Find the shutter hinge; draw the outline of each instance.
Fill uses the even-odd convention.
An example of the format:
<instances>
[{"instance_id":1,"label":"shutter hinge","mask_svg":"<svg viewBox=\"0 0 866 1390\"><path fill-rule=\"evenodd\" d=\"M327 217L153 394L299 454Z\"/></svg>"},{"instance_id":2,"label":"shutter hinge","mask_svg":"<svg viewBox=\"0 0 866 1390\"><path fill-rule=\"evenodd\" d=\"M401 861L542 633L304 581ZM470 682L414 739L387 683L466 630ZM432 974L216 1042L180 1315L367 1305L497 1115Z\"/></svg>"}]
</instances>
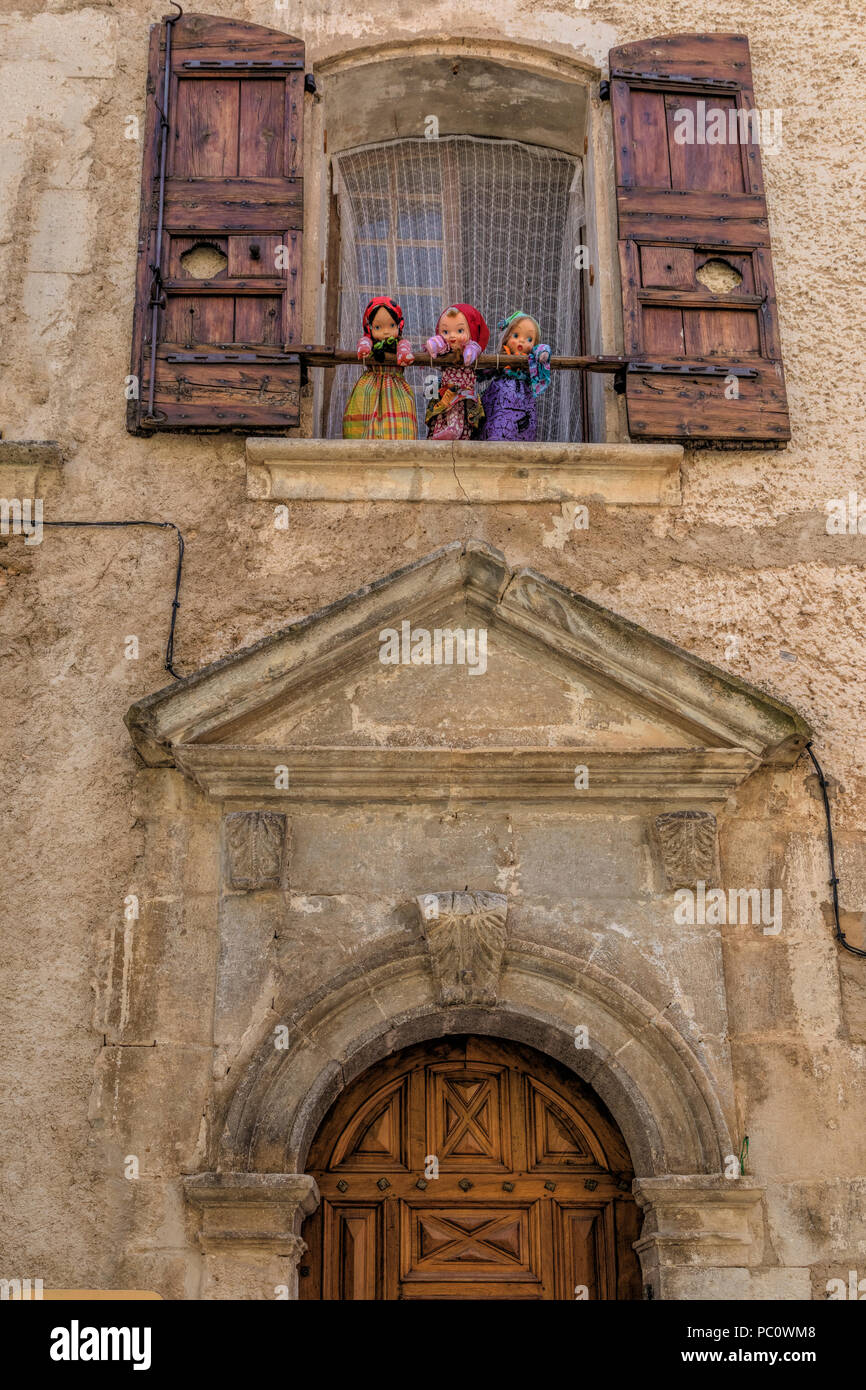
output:
<instances>
[{"instance_id":1,"label":"shutter hinge","mask_svg":"<svg viewBox=\"0 0 866 1390\"><path fill-rule=\"evenodd\" d=\"M599 99L602 101L607 101L610 99L611 89L611 85L609 80L602 80L599 85Z\"/></svg>"}]
</instances>

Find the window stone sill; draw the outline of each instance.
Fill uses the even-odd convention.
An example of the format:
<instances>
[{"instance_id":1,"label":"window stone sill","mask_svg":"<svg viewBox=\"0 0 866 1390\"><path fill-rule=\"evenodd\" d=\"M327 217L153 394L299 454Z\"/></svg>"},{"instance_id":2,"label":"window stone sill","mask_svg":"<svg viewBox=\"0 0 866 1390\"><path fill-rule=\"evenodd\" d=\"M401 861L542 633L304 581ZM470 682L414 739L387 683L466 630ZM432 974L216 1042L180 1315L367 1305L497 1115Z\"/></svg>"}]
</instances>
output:
<instances>
[{"instance_id":1,"label":"window stone sill","mask_svg":"<svg viewBox=\"0 0 866 1390\"><path fill-rule=\"evenodd\" d=\"M593 499L610 504L673 506L681 504L680 468L684 452L680 444L600 444L451 442L323 440L257 436L246 440L247 494L250 498L280 501L297 500L339 502L379 500L385 501L502 503L506 502L555 503Z\"/></svg>"}]
</instances>

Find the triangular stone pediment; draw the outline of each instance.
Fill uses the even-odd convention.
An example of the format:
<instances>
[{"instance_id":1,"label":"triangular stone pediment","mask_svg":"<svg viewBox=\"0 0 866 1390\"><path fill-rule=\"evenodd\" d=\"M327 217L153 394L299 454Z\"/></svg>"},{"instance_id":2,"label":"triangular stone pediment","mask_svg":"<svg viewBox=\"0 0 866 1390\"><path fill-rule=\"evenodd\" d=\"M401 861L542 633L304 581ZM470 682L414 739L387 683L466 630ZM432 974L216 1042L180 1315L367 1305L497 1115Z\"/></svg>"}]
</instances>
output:
<instances>
[{"instance_id":1,"label":"triangular stone pediment","mask_svg":"<svg viewBox=\"0 0 866 1390\"><path fill-rule=\"evenodd\" d=\"M369 649L351 671L342 668L337 657L332 671L308 694L277 709L248 717L218 741L239 740L259 746L391 746L488 748L497 747L679 747L695 741L695 731L656 708L650 708L631 692L621 691L542 642L505 625L485 626L487 618L468 603L448 603L438 610L427 608L419 621L412 612L390 631L394 637L380 637L388 628L370 634ZM466 653L473 663L436 661L437 647L442 658L449 655L449 633L487 634ZM412 654L418 659L412 664L382 662L381 656ZM450 656L460 656L456 638L451 637Z\"/></svg>"},{"instance_id":2,"label":"triangular stone pediment","mask_svg":"<svg viewBox=\"0 0 866 1390\"><path fill-rule=\"evenodd\" d=\"M529 569L511 571L500 552L478 542L457 542L132 706L126 719L136 747L150 765L179 765L213 796L338 799L517 796L546 800L574 796L576 766L586 763L590 795L672 798L663 782L679 783L688 801L717 802L761 762L788 763L798 757L811 731L792 709ZM287 786L274 786L274 767L287 767Z\"/></svg>"}]
</instances>

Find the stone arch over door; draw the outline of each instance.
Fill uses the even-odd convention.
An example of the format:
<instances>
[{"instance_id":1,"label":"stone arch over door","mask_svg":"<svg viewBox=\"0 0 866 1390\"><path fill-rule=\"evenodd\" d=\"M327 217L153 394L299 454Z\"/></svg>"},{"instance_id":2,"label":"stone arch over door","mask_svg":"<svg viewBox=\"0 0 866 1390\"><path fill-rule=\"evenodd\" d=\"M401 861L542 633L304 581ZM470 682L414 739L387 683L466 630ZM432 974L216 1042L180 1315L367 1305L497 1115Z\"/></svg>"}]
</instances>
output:
<instances>
[{"instance_id":1,"label":"stone arch over door","mask_svg":"<svg viewBox=\"0 0 866 1390\"><path fill-rule=\"evenodd\" d=\"M393 949L365 959L293 1011L287 1047L276 1047L270 1020L257 1046L243 1060L246 1069L225 1108L222 1129L211 1153L214 1166L225 1171L302 1172L318 1126L338 1094L369 1066L411 1044L454 1033L477 1033L533 1046L559 1062L596 1090L624 1135L638 1177L720 1173L733 1144L713 1072L698 1039L690 1045L670 1017L599 966L552 949L513 940L506 952L495 1003L486 1005L441 1005L427 954L410 948L395 958ZM578 1030L586 1030L586 1046L576 1046ZM277 1025L282 1018L278 999L272 1018Z\"/></svg>"},{"instance_id":2,"label":"stone arch over door","mask_svg":"<svg viewBox=\"0 0 866 1390\"><path fill-rule=\"evenodd\" d=\"M758 1264L763 1253L762 1189L753 1179L723 1176L734 1147L712 1068L697 1039L688 1041L667 1015L595 964L516 940L507 949L495 1004L442 1006L426 954L410 948L402 955L365 960L293 1012L287 1048L274 1047L273 1023L280 1005L247 1058L244 1073L225 1109L221 1132L212 1152L213 1170L186 1179L187 1199L201 1213L200 1243L206 1255L202 1297L255 1298L298 1295L297 1267L305 1248L300 1229L320 1200L315 1181L305 1170L310 1148L323 1119L339 1094L370 1066L414 1043L466 1033L526 1043L556 1060L594 1089L623 1133L635 1169L634 1194L644 1211L644 1226L637 1245L646 1297L702 1297L701 1277L714 1270ZM588 1047L575 1047L575 1029L587 1028Z\"/></svg>"},{"instance_id":3,"label":"stone arch over door","mask_svg":"<svg viewBox=\"0 0 866 1390\"><path fill-rule=\"evenodd\" d=\"M621 1300L641 1297L641 1274L633 1246L640 1229L639 1211L632 1193L633 1170L623 1136L598 1098L569 1071L534 1049L487 1036L457 1034L405 1048L364 1072L336 1100L313 1142L307 1167L320 1188L321 1206L305 1220L302 1235L308 1247L300 1269L300 1298L308 1300Z\"/></svg>"}]
</instances>

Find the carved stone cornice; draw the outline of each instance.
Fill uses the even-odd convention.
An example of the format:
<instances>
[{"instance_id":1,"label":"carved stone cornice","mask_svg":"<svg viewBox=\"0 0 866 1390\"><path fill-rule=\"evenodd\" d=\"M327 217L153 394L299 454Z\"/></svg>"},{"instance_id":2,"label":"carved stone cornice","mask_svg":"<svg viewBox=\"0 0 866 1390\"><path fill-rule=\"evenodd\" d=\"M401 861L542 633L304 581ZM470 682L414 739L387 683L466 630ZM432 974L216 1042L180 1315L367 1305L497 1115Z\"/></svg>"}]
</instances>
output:
<instances>
[{"instance_id":1,"label":"carved stone cornice","mask_svg":"<svg viewBox=\"0 0 866 1390\"><path fill-rule=\"evenodd\" d=\"M314 1178L305 1174L255 1173L205 1173L186 1177L183 1185L188 1202L203 1213L199 1241L203 1249L211 1252L222 1251L229 1247L262 1250L297 1261L306 1247L296 1232L304 1218L316 1209L320 1199Z\"/></svg>"},{"instance_id":2,"label":"carved stone cornice","mask_svg":"<svg viewBox=\"0 0 866 1390\"><path fill-rule=\"evenodd\" d=\"M314 1177L300 1173L240 1172L211 1172L184 1177L186 1202L201 1215L197 1240L203 1254L202 1284L199 1298L232 1300L251 1299L297 1298L299 1262L307 1247L299 1234L304 1218L315 1210L320 1200Z\"/></svg>"},{"instance_id":3,"label":"carved stone cornice","mask_svg":"<svg viewBox=\"0 0 866 1390\"><path fill-rule=\"evenodd\" d=\"M762 1207L763 1187L756 1179L744 1176L729 1179L714 1175L674 1175L635 1179L633 1193L644 1214L641 1236L634 1246L640 1258L646 1282L653 1286L657 1297L677 1297L682 1275L709 1267L743 1269L762 1264L764 1243Z\"/></svg>"},{"instance_id":4,"label":"carved stone cornice","mask_svg":"<svg viewBox=\"0 0 866 1390\"><path fill-rule=\"evenodd\" d=\"M656 749L616 751L549 747L535 748L301 747L277 749L215 744L187 744L174 747L175 764L213 800L250 800L282 807L309 802L336 803L486 801L523 801L546 804L564 803L579 811L591 803L615 804L640 802L648 810L660 811L674 800L720 808L734 789L760 765L760 759L744 749ZM278 765L288 768L288 788L275 788L274 768ZM575 791L575 766L587 767L587 786Z\"/></svg>"},{"instance_id":5,"label":"carved stone cornice","mask_svg":"<svg viewBox=\"0 0 866 1390\"><path fill-rule=\"evenodd\" d=\"M505 895L486 891L429 893L417 897L424 935L436 980L439 999L442 1004L495 1004L506 940L507 899Z\"/></svg>"}]
</instances>

